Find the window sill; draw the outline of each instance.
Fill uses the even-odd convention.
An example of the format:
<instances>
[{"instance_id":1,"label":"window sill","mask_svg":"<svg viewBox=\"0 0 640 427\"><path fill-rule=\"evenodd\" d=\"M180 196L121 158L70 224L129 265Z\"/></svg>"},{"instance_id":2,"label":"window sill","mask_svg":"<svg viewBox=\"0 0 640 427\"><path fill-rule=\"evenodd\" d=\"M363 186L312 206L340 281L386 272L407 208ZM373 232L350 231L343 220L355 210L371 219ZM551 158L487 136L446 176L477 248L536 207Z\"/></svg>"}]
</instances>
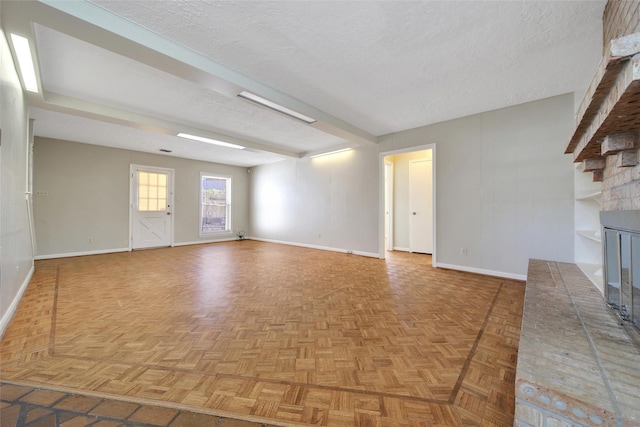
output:
<instances>
[{"instance_id":1,"label":"window sill","mask_svg":"<svg viewBox=\"0 0 640 427\"><path fill-rule=\"evenodd\" d=\"M215 231L203 233L199 233L199 237L207 237L226 236L235 236L235 235L232 231L226 230L224 231Z\"/></svg>"}]
</instances>

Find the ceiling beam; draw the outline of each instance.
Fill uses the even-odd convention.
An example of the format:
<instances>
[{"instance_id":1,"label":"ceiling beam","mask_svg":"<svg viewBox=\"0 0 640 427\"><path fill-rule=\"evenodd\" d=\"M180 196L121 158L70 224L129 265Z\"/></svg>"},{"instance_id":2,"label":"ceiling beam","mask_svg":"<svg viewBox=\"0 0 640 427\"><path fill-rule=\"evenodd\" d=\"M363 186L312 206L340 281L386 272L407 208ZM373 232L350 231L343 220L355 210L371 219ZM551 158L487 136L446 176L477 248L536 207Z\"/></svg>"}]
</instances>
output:
<instances>
[{"instance_id":1,"label":"ceiling beam","mask_svg":"<svg viewBox=\"0 0 640 427\"><path fill-rule=\"evenodd\" d=\"M254 93L286 107L318 120L310 126L358 145L377 143L376 137L323 111L281 92L277 91L223 65L95 5L86 1L40 0L36 2L7 2L3 4L3 15L12 17L3 21L15 21L19 19L22 23L37 23L152 67L208 88L224 95L234 97L244 90Z\"/></svg>"},{"instance_id":2,"label":"ceiling beam","mask_svg":"<svg viewBox=\"0 0 640 427\"><path fill-rule=\"evenodd\" d=\"M78 116L114 124L176 137L178 133L187 133L244 146L247 150L268 152L292 158L299 158L303 156L299 153L250 140L187 125L129 111L99 104L51 92L45 91L41 97L34 97L30 99L30 105L40 108Z\"/></svg>"}]
</instances>

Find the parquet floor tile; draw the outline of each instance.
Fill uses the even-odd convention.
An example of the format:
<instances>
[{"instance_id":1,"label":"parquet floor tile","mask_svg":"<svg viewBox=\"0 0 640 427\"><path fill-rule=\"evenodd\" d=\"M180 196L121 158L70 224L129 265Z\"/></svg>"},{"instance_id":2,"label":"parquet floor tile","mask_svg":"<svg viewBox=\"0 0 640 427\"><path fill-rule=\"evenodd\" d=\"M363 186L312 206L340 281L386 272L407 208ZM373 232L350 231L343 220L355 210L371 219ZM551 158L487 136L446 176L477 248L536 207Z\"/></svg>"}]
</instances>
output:
<instances>
[{"instance_id":1,"label":"parquet floor tile","mask_svg":"<svg viewBox=\"0 0 640 427\"><path fill-rule=\"evenodd\" d=\"M383 260L253 241L244 241L62 259L37 261L34 277L2 342L0 375L5 381L97 396L116 396L127 400L275 424L344 426L481 425L513 423L515 370L524 290L523 282L431 268L431 256L393 252Z\"/></svg>"}]
</instances>

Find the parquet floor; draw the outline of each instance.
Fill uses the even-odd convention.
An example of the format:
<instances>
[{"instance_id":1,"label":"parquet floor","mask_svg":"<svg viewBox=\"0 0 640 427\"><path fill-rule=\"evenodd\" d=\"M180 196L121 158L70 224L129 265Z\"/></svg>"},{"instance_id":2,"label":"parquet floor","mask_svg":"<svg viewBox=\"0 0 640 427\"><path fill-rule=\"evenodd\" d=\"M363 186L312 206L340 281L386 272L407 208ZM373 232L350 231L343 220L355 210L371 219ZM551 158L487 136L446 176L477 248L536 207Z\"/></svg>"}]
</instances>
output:
<instances>
[{"instance_id":1,"label":"parquet floor","mask_svg":"<svg viewBox=\"0 0 640 427\"><path fill-rule=\"evenodd\" d=\"M436 426L513 425L514 382L524 289L523 282L431 268L431 256L391 252L386 260L252 241L243 241L61 259L37 261L35 274L13 320L2 341L0 375L5 382L130 401L278 425L377 426Z\"/></svg>"}]
</instances>

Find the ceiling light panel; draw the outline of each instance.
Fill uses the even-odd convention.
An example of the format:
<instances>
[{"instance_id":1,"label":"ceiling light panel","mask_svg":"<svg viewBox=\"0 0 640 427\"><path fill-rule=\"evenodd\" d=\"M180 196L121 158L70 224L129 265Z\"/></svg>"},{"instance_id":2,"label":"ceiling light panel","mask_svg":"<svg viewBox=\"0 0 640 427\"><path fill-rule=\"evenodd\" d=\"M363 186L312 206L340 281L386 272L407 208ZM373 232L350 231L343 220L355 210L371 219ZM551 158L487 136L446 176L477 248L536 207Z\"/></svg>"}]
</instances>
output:
<instances>
[{"instance_id":1,"label":"ceiling light panel","mask_svg":"<svg viewBox=\"0 0 640 427\"><path fill-rule=\"evenodd\" d=\"M180 133L176 136L183 138L220 146L229 148L240 149L245 149L245 147L240 145L230 143L213 139L185 133Z\"/></svg>"},{"instance_id":2,"label":"ceiling light panel","mask_svg":"<svg viewBox=\"0 0 640 427\"><path fill-rule=\"evenodd\" d=\"M11 39L17 58L20 71L25 89L28 91L38 93L38 87L34 64L31 52L29 41L27 38L11 33Z\"/></svg>"},{"instance_id":3,"label":"ceiling light panel","mask_svg":"<svg viewBox=\"0 0 640 427\"><path fill-rule=\"evenodd\" d=\"M331 155L340 153L350 151L353 149L351 148L342 148L344 149L335 150L327 152L311 155L310 158L314 158L326 156L330 156Z\"/></svg>"},{"instance_id":4,"label":"ceiling light panel","mask_svg":"<svg viewBox=\"0 0 640 427\"><path fill-rule=\"evenodd\" d=\"M289 116L305 122L309 124L316 122L316 120L305 115L276 103L247 91L243 91L238 95L239 97L253 102L263 106L274 110Z\"/></svg>"}]
</instances>

